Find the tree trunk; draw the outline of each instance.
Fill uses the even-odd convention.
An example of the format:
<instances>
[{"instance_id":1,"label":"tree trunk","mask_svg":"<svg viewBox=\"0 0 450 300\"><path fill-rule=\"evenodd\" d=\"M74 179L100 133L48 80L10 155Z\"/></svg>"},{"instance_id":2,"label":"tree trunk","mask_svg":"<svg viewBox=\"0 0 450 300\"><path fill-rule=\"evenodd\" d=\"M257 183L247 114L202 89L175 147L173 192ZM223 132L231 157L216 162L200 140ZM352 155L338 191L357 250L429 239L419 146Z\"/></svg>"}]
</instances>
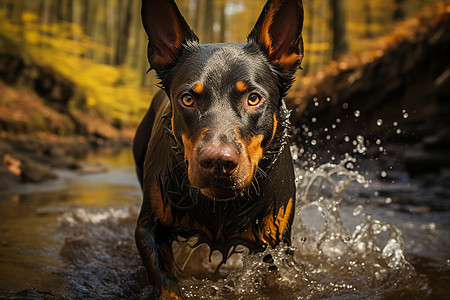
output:
<instances>
[{"instance_id":1,"label":"tree trunk","mask_svg":"<svg viewBox=\"0 0 450 300\"><path fill-rule=\"evenodd\" d=\"M132 1L120 1L119 4L120 9L119 12L118 36L116 42L116 53L114 63L116 65L121 65L125 63L127 53L128 49L128 36L129 36L133 5Z\"/></svg>"},{"instance_id":2,"label":"tree trunk","mask_svg":"<svg viewBox=\"0 0 450 300\"><path fill-rule=\"evenodd\" d=\"M206 43L210 43L214 42L214 29L213 31L214 23L214 0L206 0L205 6L204 17L203 29L204 41Z\"/></svg>"},{"instance_id":3,"label":"tree trunk","mask_svg":"<svg viewBox=\"0 0 450 300\"><path fill-rule=\"evenodd\" d=\"M405 0L395 0L395 8L393 16L395 22L396 21L400 21L405 19Z\"/></svg>"},{"instance_id":4,"label":"tree trunk","mask_svg":"<svg viewBox=\"0 0 450 300\"><path fill-rule=\"evenodd\" d=\"M218 42L220 43L224 43L225 42L226 28L226 2L223 0L222 0L219 8L220 10L220 29Z\"/></svg>"},{"instance_id":5,"label":"tree trunk","mask_svg":"<svg viewBox=\"0 0 450 300\"><path fill-rule=\"evenodd\" d=\"M345 4L345 0L330 0L331 11L332 15L330 25L333 36L332 51L332 59L336 60L348 51L347 34L346 27Z\"/></svg>"},{"instance_id":6,"label":"tree trunk","mask_svg":"<svg viewBox=\"0 0 450 300\"><path fill-rule=\"evenodd\" d=\"M372 20L370 4L370 0L364 0L364 11L366 19L366 28L365 37L368 38L372 38L372 31L371 26L373 21Z\"/></svg>"}]
</instances>

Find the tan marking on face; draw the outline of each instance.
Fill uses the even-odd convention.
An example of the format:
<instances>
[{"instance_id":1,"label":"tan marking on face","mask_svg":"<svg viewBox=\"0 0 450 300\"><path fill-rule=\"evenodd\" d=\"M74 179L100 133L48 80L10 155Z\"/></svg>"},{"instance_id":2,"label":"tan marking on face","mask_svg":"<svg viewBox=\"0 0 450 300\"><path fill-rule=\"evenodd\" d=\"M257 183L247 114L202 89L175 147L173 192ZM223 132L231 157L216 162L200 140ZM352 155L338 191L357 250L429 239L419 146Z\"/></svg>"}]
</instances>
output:
<instances>
[{"instance_id":1,"label":"tan marking on face","mask_svg":"<svg viewBox=\"0 0 450 300\"><path fill-rule=\"evenodd\" d=\"M280 208L277 213L277 214L274 220L273 213L271 213L263 219L264 225L261 234L261 238L264 243L268 244L274 248L282 239L288 227L290 217L292 209L293 204L293 200L294 199L290 198L285 208Z\"/></svg>"},{"instance_id":2,"label":"tan marking on face","mask_svg":"<svg viewBox=\"0 0 450 300\"><path fill-rule=\"evenodd\" d=\"M263 149L261 145L262 141L263 141L264 137L263 135L258 135L251 138L249 142L245 144L248 157L250 159L249 164L242 164L247 167L245 169L245 173L248 175L243 184L244 187L249 185L253 179L255 171L263 154Z\"/></svg>"},{"instance_id":3,"label":"tan marking on face","mask_svg":"<svg viewBox=\"0 0 450 300\"><path fill-rule=\"evenodd\" d=\"M193 90L194 92L199 95L203 92L204 88L204 84L202 82L198 82L194 85Z\"/></svg>"},{"instance_id":4,"label":"tan marking on face","mask_svg":"<svg viewBox=\"0 0 450 300\"><path fill-rule=\"evenodd\" d=\"M194 147L194 143L188 138L183 133L182 138L182 139L184 147L184 160L188 162L190 161L193 153Z\"/></svg>"},{"instance_id":5,"label":"tan marking on face","mask_svg":"<svg viewBox=\"0 0 450 300\"><path fill-rule=\"evenodd\" d=\"M270 145L270 143L273 139L276 133L278 121L276 117L276 115L274 112L273 117L273 130L271 138L269 143Z\"/></svg>"},{"instance_id":6,"label":"tan marking on face","mask_svg":"<svg viewBox=\"0 0 450 300\"><path fill-rule=\"evenodd\" d=\"M172 108L171 125L172 132L175 140L178 142L176 143L180 143L180 142L177 136L174 124L174 121L175 115L173 107Z\"/></svg>"},{"instance_id":7,"label":"tan marking on face","mask_svg":"<svg viewBox=\"0 0 450 300\"><path fill-rule=\"evenodd\" d=\"M184 147L184 157L185 161L190 162L192 158L195 154L196 149L200 141L202 141L204 137L206 132L210 129L204 128L199 136L196 140L193 140L189 138L184 134L182 134L182 140Z\"/></svg>"},{"instance_id":8,"label":"tan marking on face","mask_svg":"<svg viewBox=\"0 0 450 300\"><path fill-rule=\"evenodd\" d=\"M239 81L236 83L236 87L238 91L242 93L246 91L248 88L247 84L243 81Z\"/></svg>"},{"instance_id":9,"label":"tan marking on face","mask_svg":"<svg viewBox=\"0 0 450 300\"><path fill-rule=\"evenodd\" d=\"M262 140L263 142L264 136L262 135L258 135L251 138L250 141L247 146L247 151L250 157L251 162L252 166L256 166L259 162L259 161L262 157L263 152L263 148L261 146Z\"/></svg>"}]
</instances>

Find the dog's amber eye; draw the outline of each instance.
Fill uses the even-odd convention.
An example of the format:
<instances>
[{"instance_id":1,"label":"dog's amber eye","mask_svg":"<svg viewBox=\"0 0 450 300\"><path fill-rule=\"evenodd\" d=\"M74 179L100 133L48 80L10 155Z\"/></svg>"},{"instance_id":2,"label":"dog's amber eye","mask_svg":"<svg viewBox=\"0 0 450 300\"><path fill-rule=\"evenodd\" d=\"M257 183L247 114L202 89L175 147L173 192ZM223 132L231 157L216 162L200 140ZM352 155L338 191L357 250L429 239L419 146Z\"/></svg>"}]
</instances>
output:
<instances>
[{"instance_id":1,"label":"dog's amber eye","mask_svg":"<svg viewBox=\"0 0 450 300\"><path fill-rule=\"evenodd\" d=\"M188 94L186 94L182 96L182 104L187 107L192 107L194 104L194 100L192 96Z\"/></svg>"},{"instance_id":2,"label":"dog's amber eye","mask_svg":"<svg viewBox=\"0 0 450 300\"><path fill-rule=\"evenodd\" d=\"M262 100L262 96L256 93L252 93L248 96L247 101L249 106L255 106L259 104Z\"/></svg>"}]
</instances>

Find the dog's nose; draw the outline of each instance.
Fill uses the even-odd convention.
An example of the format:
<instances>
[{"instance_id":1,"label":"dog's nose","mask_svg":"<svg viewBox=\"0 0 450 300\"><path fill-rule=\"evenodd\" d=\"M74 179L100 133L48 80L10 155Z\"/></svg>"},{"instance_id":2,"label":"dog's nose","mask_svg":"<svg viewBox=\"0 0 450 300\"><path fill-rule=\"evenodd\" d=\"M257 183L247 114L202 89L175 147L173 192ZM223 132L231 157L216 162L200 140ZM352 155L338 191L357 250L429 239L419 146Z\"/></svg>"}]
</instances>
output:
<instances>
[{"instance_id":1,"label":"dog's nose","mask_svg":"<svg viewBox=\"0 0 450 300\"><path fill-rule=\"evenodd\" d=\"M223 145L219 146L207 146L200 152L199 157L199 162L202 169L206 172L213 174L221 175L225 175L229 176L235 171L238 165L238 153L232 146L228 145Z\"/></svg>"}]
</instances>

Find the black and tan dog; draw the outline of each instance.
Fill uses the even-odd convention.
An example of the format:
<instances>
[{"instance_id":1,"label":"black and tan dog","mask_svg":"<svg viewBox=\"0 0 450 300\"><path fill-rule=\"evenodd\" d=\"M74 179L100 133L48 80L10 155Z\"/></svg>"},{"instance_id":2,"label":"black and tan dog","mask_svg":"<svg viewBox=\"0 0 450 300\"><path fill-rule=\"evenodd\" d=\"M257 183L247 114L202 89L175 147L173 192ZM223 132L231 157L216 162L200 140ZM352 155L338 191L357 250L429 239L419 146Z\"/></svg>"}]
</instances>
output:
<instances>
[{"instance_id":1,"label":"black and tan dog","mask_svg":"<svg viewBox=\"0 0 450 300\"><path fill-rule=\"evenodd\" d=\"M283 99L292 83L303 56L302 36L303 10L301 0L268 0L245 45L229 44L198 44L198 39L183 18L173 0L142 0L142 20L149 38L148 55L150 64L161 80L162 91L157 94L137 131L133 146L138 175L143 189L143 201L136 231L136 242L156 298L163 296L171 298L181 297L176 278L178 271L173 261L172 242L178 238L197 236L200 243L207 243L212 250L220 250L225 261L233 246L244 245L252 251L260 251L268 245L273 247L281 242L290 243L290 229L294 214L295 198L294 172L288 141L289 114L285 108Z\"/></svg>"}]
</instances>

